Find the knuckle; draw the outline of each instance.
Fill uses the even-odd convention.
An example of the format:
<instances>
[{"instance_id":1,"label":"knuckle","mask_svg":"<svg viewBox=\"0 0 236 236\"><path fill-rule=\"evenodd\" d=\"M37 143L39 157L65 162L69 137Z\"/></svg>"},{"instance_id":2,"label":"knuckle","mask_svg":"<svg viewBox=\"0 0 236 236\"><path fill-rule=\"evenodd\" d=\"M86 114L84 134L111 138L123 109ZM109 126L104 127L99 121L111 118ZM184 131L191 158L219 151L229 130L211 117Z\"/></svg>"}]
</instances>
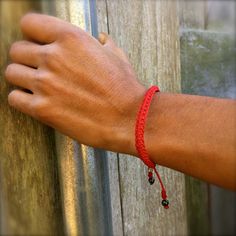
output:
<instances>
[{"instance_id":1,"label":"knuckle","mask_svg":"<svg viewBox=\"0 0 236 236\"><path fill-rule=\"evenodd\" d=\"M47 71L42 70L38 69L35 73L33 77L33 85L34 89L45 94L49 95L53 93L56 89L57 88L55 84L56 84L55 78L53 74Z\"/></svg>"},{"instance_id":2,"label":"knuckle","mask_svg":"<svg viewBox=\"0 0 236 236\"><path fill-rule=\"evenodd\" d=\"M57 51L53 45L46 45L48 46L44 46L42 50L40 50L40 56L42 60L43 64L47 65L48 66L52 65L54 61L58 58L59 54L58 56L58 49Z\"/></svg>"},{"instance_id":3,"label":"knuckle","mask_svg":"<svg viewBox=\"0 0 236 236\"><path fill-rule=\"evenodd\" d=\"M74 31L76 30L67 29L63 30L65 31L63 35L62 33L60 36L60 39L63 41L65 41L76 38L77 36L77 32Z\"/></svg>"},{"instance_id":4,"label":"knuckle","mask_svg":"<svg viewBox=\"0 0 236 236\"><path fill-rule=\"evenodd\" d=\"M49 104L46 99L40 98L42 99L37 99L37 100L33 102L32 107L33 112L34 110L34 117L40 120L44 120L44 121L48 120L48 111L50 110L49 108Z\"/></svg>"},{"instance_id":5,"label":"knuckle","mask_svg":"<svg viewBox=\"0 0 236 236\"><path fill-rule=\"evenodd\" d=\"M41 49L39 53L42 59L44 60L51 59L51 58L53 55L53 53L51 47L46 47L42 49L42 51Z\"/></svg>"},{"instance_id":6,"label":"knuckle","mask_svg":"<svg viewBox=\"0 0 236 236\"><path fill-rule=\"evenodd\" d=\"M45 73L41 72L43 71L37 70L35 73L34 83L36 88L40 90L44 90L45 86L46 87L45 83L47 82Z\"/></svg>"},{"instance_id":7,"label":"knuckle","mask_svg":"<svg viewBox=\"0 0 236 236\"><path fill-rule=\"evenodd\" d=\"M63 43L80 43L77 45L86 44L88 41L88 33L84 31L77 28L77 27L74 27L67 29L64 34L61 34L60 39Z\"/></svg>"}]
</instances>

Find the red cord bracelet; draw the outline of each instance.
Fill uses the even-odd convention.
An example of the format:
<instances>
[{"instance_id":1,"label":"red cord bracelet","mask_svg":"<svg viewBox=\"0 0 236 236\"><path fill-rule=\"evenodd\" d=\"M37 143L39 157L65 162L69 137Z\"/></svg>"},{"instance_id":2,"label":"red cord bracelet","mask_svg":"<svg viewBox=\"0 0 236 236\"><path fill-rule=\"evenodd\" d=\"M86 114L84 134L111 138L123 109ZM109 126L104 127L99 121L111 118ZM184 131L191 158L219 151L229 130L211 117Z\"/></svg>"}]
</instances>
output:
<instances>
[{"instance_id":1,"label":"red cord bracelet","mask_svg":"<svg viewBox=\"0 0 236 236\"><path fill-rule=\"evenodd\" d=\"M153 171L154 171L159 181L161 188L162 204L166 210L169 208L169 201L167 200L167 196L166 191L159 174L156 169L156 164L151 160L145 147L144 136L145 125L150 105L153 97L156 92L160 92L159 88L156 86L152 86L147 90L137 116L136 122L135 133L135 143L136 149L139 155L139 157L144 163L144 164L148 166L148 180L151 185L155 182L155 180L153 176Z\"/></svg>"}]
</instances>

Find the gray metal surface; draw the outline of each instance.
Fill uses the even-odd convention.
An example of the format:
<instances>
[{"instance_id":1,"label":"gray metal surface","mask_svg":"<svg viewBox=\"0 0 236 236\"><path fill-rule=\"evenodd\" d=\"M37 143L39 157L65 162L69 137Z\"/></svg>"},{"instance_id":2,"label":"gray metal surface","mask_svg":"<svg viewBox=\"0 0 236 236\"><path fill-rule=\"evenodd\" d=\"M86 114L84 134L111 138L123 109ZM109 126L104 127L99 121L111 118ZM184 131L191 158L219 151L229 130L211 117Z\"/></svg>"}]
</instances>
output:
<instances>
[{"instance_id":1,"label":"gray metal surface","mask_svg":"<svg viewBox=\"0 0 236 236\"><path fill-rule=\"evenodd\" d=\"M59 168L61 188L62 204L63 204L65 233L69 235L112 235L112 226L111 207L108 170L106 152L102 150L94 149L80 144L58 133L56 135L56 142ZM94 1L56 1L55 4L57 16L69 21L74 24L79 26L87 31L91 32L97 38L97 33L95 3Z\"/></svg>"}]
</instances>

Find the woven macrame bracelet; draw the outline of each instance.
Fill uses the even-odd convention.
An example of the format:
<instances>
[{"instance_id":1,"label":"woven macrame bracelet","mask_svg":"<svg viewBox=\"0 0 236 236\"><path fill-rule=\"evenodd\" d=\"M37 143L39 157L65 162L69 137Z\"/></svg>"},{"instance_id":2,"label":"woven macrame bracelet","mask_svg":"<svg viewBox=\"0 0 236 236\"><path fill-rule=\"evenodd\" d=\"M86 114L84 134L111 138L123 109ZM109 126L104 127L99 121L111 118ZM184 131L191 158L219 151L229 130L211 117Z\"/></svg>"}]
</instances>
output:
<instances>
[{"instance_id":1,"label":"woven macrame bracelet","mask_svg":"<svg viewBox=\"0 0 236 236\"><path fill-rule=\"evenodd\" d=\"M145 147L144 137L145 125L150 105L153 97L156 92L160 92L159 88L156 86L152 86L147 90L137 116L135 130L135 146L140 158L148 168L148 180L151 185L155 182L154 175L153 177L153 172L155 173L159 181L161 188L162 204L167 210L169 207L169 201L167 200L167 196L166 191L159 174L156 169L156 164L151 160Z\"/></svg>"}]
</instances>

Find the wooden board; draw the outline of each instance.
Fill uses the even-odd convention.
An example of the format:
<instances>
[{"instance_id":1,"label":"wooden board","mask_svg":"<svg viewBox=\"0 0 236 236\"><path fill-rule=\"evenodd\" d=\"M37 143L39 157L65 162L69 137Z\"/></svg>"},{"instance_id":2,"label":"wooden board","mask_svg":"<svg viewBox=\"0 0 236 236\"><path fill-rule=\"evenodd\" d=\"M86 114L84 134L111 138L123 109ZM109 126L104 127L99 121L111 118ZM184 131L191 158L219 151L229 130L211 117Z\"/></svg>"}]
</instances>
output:
<instances>
[{"instance_id":1,"label":"wooden board","mask_svg":"<svg viewBox=\"0 0 236 236\"><path fill-rule=\"evenodd\" d=\"M148 86L152 84L159 84L163 91L180 92L180 69L179 52L178 19L176 5L173 1L140 1L136 0L128 1L117 0L119 1L106 0L106 11L104 11L104 1L97 1L98 11L98 22L99 30L108 31L117 44L125 50L133 65L141 82ZM147 170L139 160L125 155L119 154L119 172L121 199L123 229L123 235L187 235L187 224L185 194L185 186L184 175L165 168L159 168L161 174L164 178L171 202L171 208L167 213L160 205L160 194L158 185L150 187L146 180L146 174Z\"/></svg>"},{"instance_id":2,"label":"wooden board","mask_svg":"<svg viewBox=\"0 0 236 236\"><path fill-rule=\"evenodd\" d=\"M12 0L10 1L0 1L1 27L1 59L0 64L1 68L0 79L0 151L1 181L0 197L1 201L1 215L0 234L7 234L14 235L18 234L27 235L38 235L42 234L53 235L59 235L63 231L62 216L60 201L59 187L54 135L53 131L49 128L9 107L7 101L7 95L12 88L4 81L4 71L9 60L8 53L11 42L21 39L19 28L19 23L20 17L28 11L36 10L40 11L39 2L22 0L23 1Z\"/></svg>"}]
</instances>

